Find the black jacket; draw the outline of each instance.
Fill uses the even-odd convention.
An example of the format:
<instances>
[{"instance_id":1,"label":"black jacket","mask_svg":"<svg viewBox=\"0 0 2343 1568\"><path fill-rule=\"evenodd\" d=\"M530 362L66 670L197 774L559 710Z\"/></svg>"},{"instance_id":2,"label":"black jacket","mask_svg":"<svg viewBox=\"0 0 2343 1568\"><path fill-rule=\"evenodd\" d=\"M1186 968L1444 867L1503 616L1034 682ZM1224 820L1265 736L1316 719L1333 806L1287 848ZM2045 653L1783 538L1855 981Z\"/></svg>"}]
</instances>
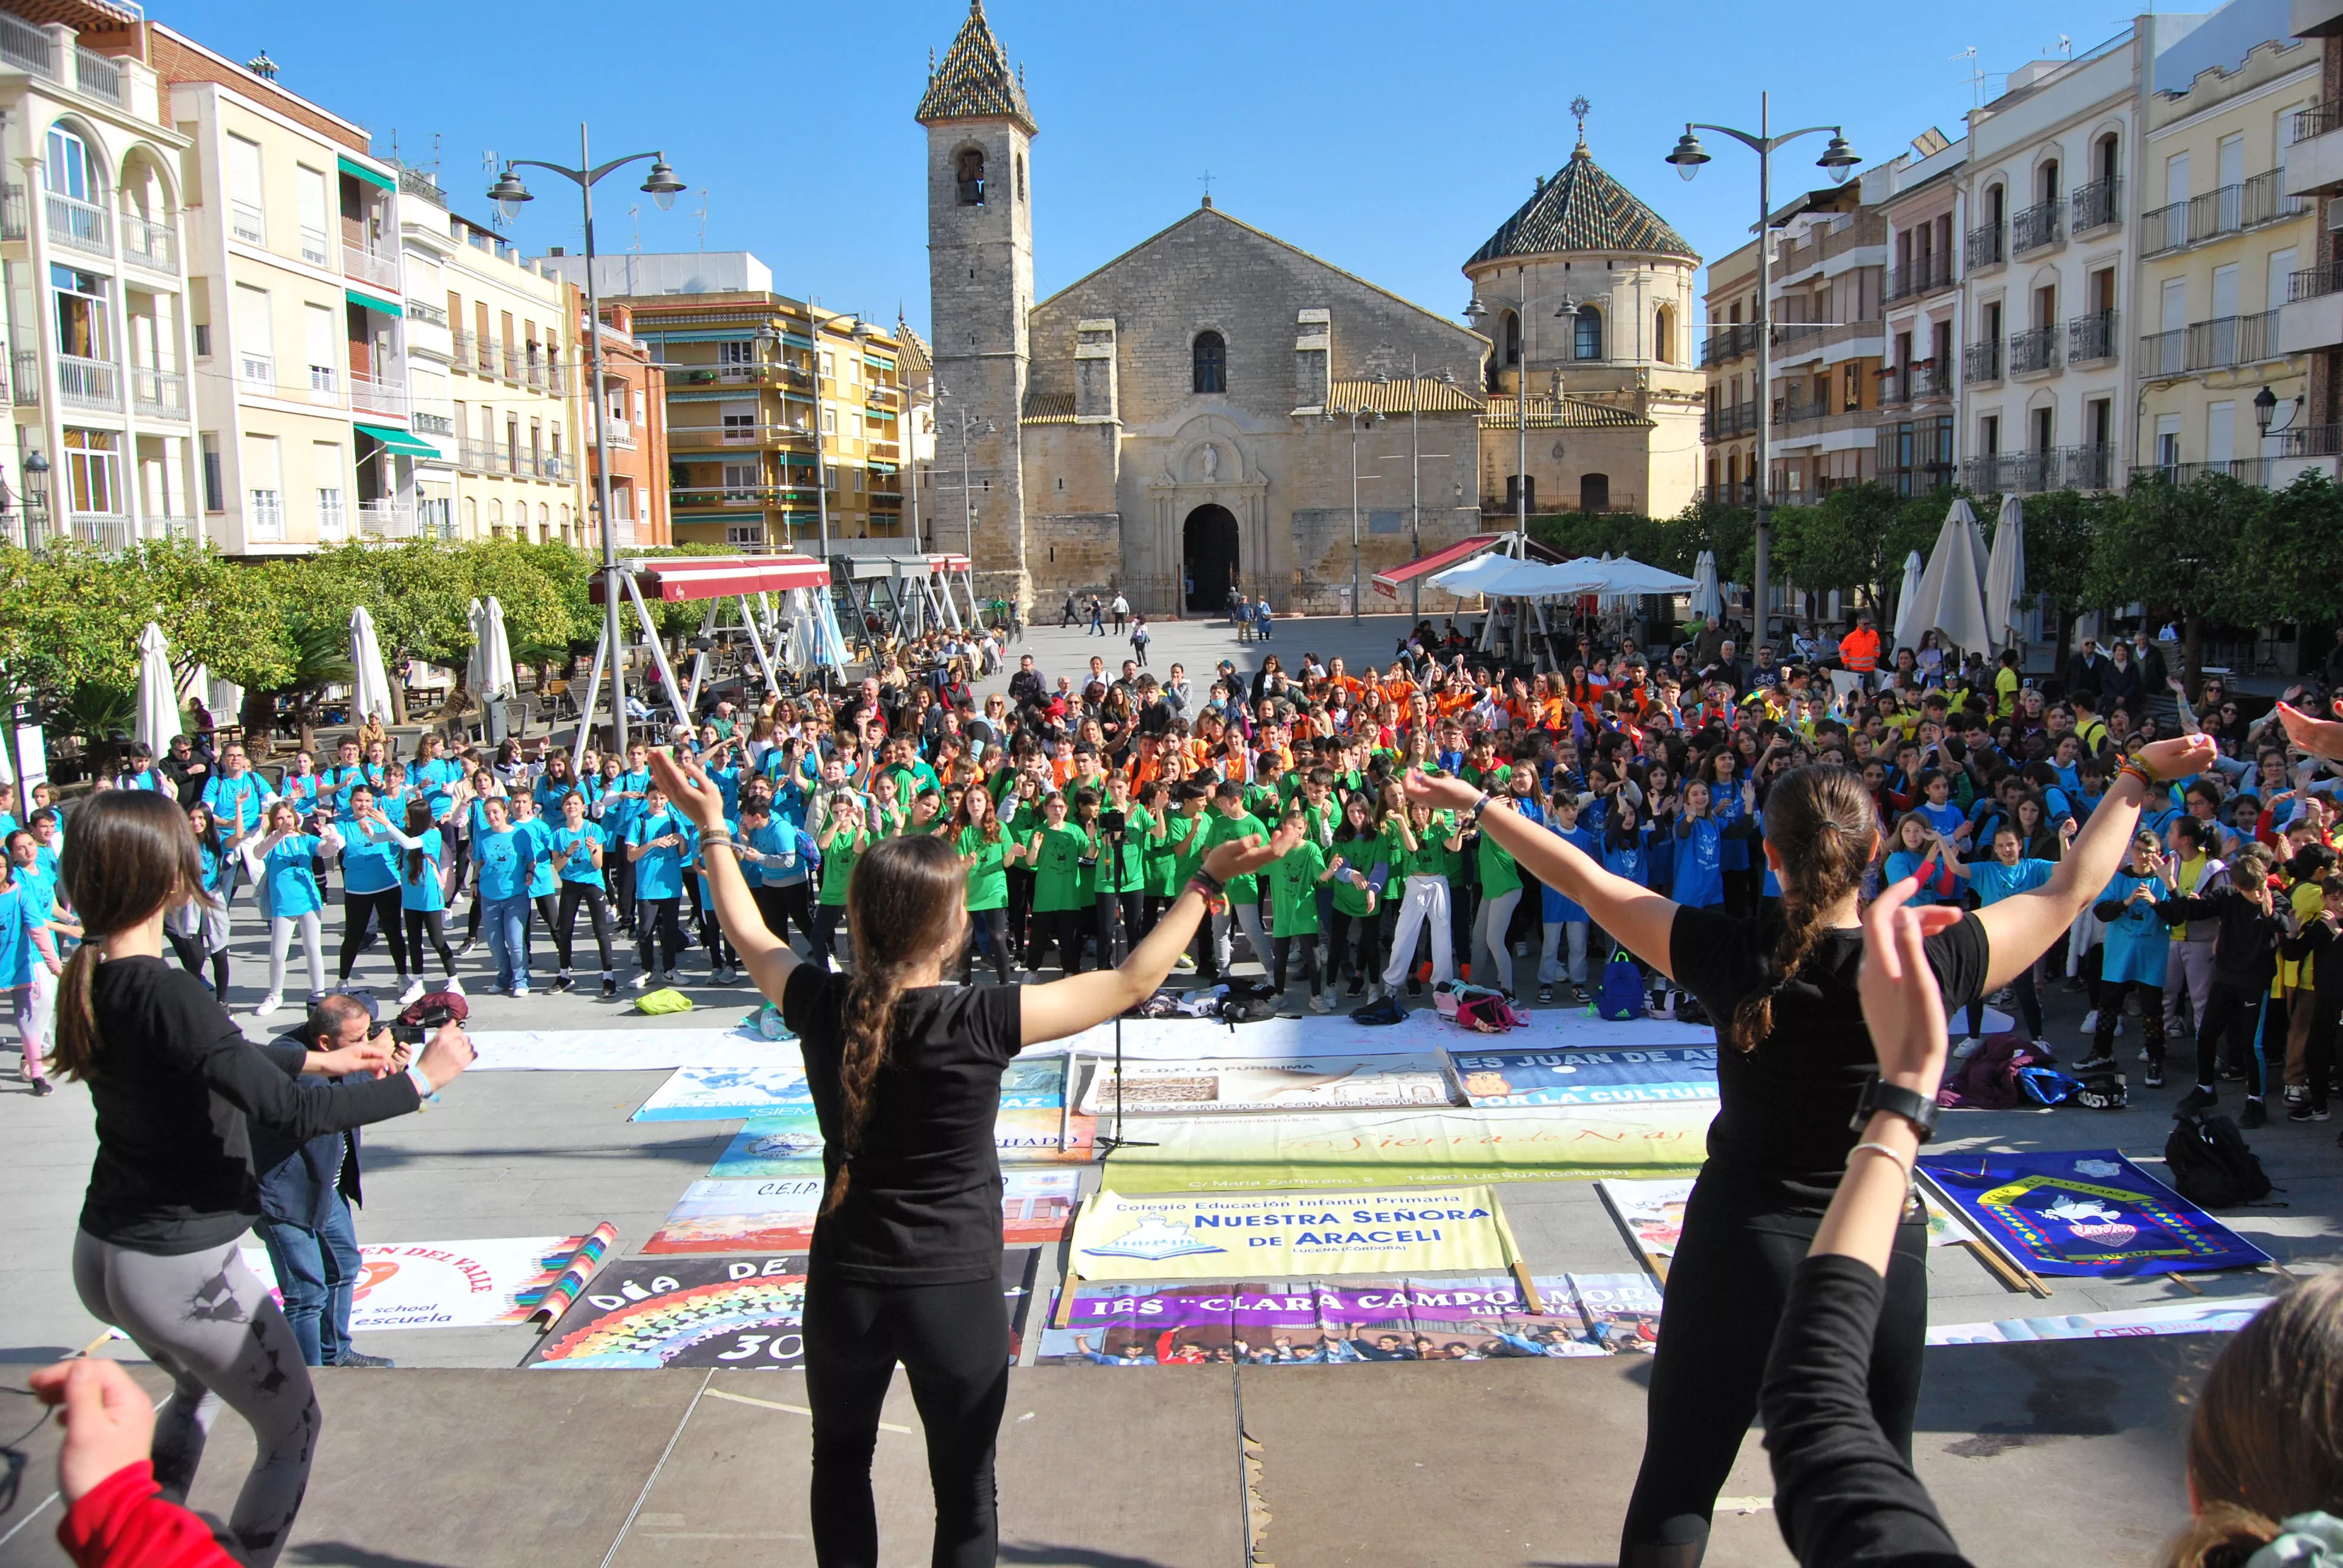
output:
<instances>
[{"instance_id":1,"label":"black jacket","mask_svg":"<svg viewBox=\"0 0 2343 1568\"><path fill-rule=\"evenodd\" d=\"M2069 659L2066 674L2066 682L2068 692L2087 691L2097 696L2102 692L2104 677L2111 662L2103 655L2087 656L2078 650Z\"/></svg>"},{"instance_id":2,"label":"black jacket","mask_svg":"<svg viewBox=\"0 0 2343 1568\"><path fill-rule=\"evenodd\" d=\"M337 1191L354 1207L361 1207L359 1130L324 1133L301 1142L255 1119L249 1128L262 1214L266 1219L315 1231L324 1228L331 1214L331 1194ZM298 1035L286 1034L257 1049L290 1077L299 1079L308 1048Z\"/></svg>"},{"instance_id":3,"label":"black jacket","mask_svg":"<svg viewBox=\"0 0 2343 1568\"><path fill-rule=\"evenodd\" d=\"M2281 941L2281 956L2290 960L2312 960L2312 988L2317 1006L2325 1011L2331 1022L2338 1004L2343 1004L2343 937L2320 920L2314 919L2305 925L2299 934Z\"/></svg>"},{"instance_id":4,"label":"black jacket","mask_svg":"<svg viewBox=\"0 0 2343 1568\"><path fill-rule=\"evenodd\" d=\"M2217 922L2214 956L2215 980L2251 997L2266 992L2275 976L2281 927L2275 913L2264 914L2258 905L2234 887L2221 886L2206 892L2159 900L2155 906L2157 915L2168 923L2209 920Z\"/></svg>"}]
</instances>

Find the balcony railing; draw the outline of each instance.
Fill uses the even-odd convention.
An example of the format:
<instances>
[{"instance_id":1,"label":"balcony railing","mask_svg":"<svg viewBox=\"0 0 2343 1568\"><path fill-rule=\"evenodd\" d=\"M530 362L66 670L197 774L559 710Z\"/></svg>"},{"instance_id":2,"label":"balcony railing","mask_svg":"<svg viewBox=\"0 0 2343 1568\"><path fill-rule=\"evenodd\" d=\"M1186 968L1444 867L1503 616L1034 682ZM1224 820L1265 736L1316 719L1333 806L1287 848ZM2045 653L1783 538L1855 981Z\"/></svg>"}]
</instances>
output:
<instances>
[{"instance_id":1,"label":"balcony railing","mask_svg":"<svg viewBox=\"0 0 2343 1568\"><path fill-rule=\"evenodd\" d=\"M346 243L342 246L342 269L346 276L355 277L384 288L397 290L400 283L400 266L396 255L387 256Z\"/></svg>"},{"instance_id":2,"label":"balcony railing","mask_svg":"<svg viewBox=\"0 0 2343 1568\"><path fill-rule=\"evenodd\" d=\"M358 534L362 539L377 540L419 538L453 538L453 529L435 508L420 507L411 498L397 498L361 501L357 508Z\"/></svg>"},{"instance_id":3,"label":"balcony railing","mask_svg":"<svg viewBox=\"0 0 2343 1568\"><path fill-rule=\"evenodd\" d=\"M576 478L578 474L576 460L569 454L549 454L536 459L537 476L550 480L563 481Z\"/></svg>"},{"instance_id":4,"label":"balcony railing","mask_svg":"<svg viewBox=\"0 0 2343 1568\"><path fill-rule=\"evenodd\" d=\"M350 398L354 407L403 418L408 409L408 390L404 384L354 371L349 377Z\"/></svg>"},{"instance_id":5,"label":"balcony railing","mask_svg":"<svg viewBox=\"0 0 2343 1568\"><path fill-rule=\"evenodd\" d=\"M672 449L705 449L769 445L810 440L810 432L799 427L779 423L756 423L721 427L670 427L668 442Z\"/></svg>"},{"instance_id":6,"label":"balcony railing","mask_svg":"<svg viewBox=\"0 0 2343 1568\"><path fill-rule=\"evenodd\" d=\"M1929 364L1913 364L1883 377L1880 382L1880 400L1884 406L1899 406L1920 400L1950 396L1949 378Z\"/></svg>"},{"instance_id":7,"label":"balcony railing","mask_svg":"<svg viewBox=\"0 0 2343 1568\"><path fill-rule=\"evenodd\" d=\"M13 401L15 406L37 406L41 399L42 377L38 351L19 349L13 352Z\"/></svg>"},{"instance_id":8,"label":"balcony railing","mask_svg":"<svg viewBox=\"0 0 2343 1568\"><path fill-rule=\"evenodd\" d=\"M1704 438L1712 441L1728 440L1753 434L1759 421L1758 404L1754 398L1738 404L1722 407L1704 416Z\"/></svg>"},{"instance_id":9,"label":"balcony railing","mask_svg":"<svg viewBox=\"0 0 2343 1568\"><path fill-rule=\"evenodd\" d=\"M518 347L511 344L508 344L503 347L501 360L501 373L504 379L509 382L519 383L524 380L522 355Z\"/></svg>"},{"instance_id":10,"label":"balcony railing","mask_svg":"<svg viewBox=\"0 0 2343 1568\"><path fill-rule=\"evenodd\" d=\"M2280 443L2278 455L2285 457L2319 457L2343 456L2343 424L2328 424L2317 426L2299 427L2275 433L2273 437Z\"/></svg>"},{"instance_id":11,"label":"balcony railing","mask_svg":"<svg viewBox=\"0 0 2343 1568\"><path fill-rule=\"evenodd\" d=\"M2068 323L2067 362L2072 366L2113 359L2117 354L2118 332L2117 312L2110 309L2077 317Z\"/></svg>"},{"instance_id":12,"label":"balcony railing","mask_svg":"<svg viewBox=\"0 0 2343 1568\"><path fill-rule=\"evenodd\" d=\"M24 185L8 184L0 188L0 240L23 241L28 237L28 210Z\"/></svg>"},{"instance_id":13,"label":"balcony railing","mask_svg":"<svg viewBox=\"0 0 2343 1568\"><path fill-rule=\"evenodd\" d=\"M2012 334L2009 340L2008 374L2014 377L2054 371L2059 367L2058 354L2060 329L2056 325L2046 325Z\"/></svg>"},{"instance_id":14,"label":"balcony railing","mask_svg":"<svg viewBox=\"0 0 2343 1568\"><path fill-rule=\"evenodd\" d=\"M230 198L230 227L233 238L256 245L264 245L266 241L266 221L262 209L249 203Z\"/></svg>"},{"instance_id":15,"label":"balcony railing","mask_svg":"<svg viewBox=\"0 0 2343 1568\"><path fill-rule=\"evenodd\" d=\"M1720 365L1755 352L1756 343L1755 324L1737 324L1719 329L1713 329L1704 340L1701 363L1704 367Z\"/></svg>"},{"instance_id":16,"label":"balcony railing","mask_svg":"<svg viewBox=\"0 0 2343 1568\"><path fill-rule=\"evenodd\" d=\"M1776 428L1785 428L1801 423L1824 418L1834 411L1829 400L1801 397L1775 398L1773 407L1773 423Z\"/></svg>"},{"instance_id":17,"label":"balcony railing","mask_svg":"<svg viewBox=\"0 0 2343 1568\"><path fill-rule=\"evenodd\" d=\"M1755 487L1754 481L1743 480L1700 487L1697 494L1701 500L1728 505L1754 506L1755 502Z\"/></svg>"},{"instance_id":18,"label":"balcony railing","mask_svg":"<svg viewBox=\"0 0 2343 1568\"><path fill-rule=\"evenodd\" d=\"M51 35L45 30L12 14L0 13L0 58L8 64L53 80L56 77L54 45Z\"/></svg>"},{"instance_id":19,"label":"balcony railing","mask_svg":"<svg viewBox=\"0 0 2343 1568\"><path fill-rule=\"evenodd\" d=\"M630 420L606 417L599 434L614 448L632 448L638 444Z\"/></svg>"},{"instance_id":20,"label":"balcony railing","mask_svg":"<svg viewBox=\"0 0 2343 1568\"><path fill-rule=\"evenodd\" d=\"M2196 371L2256 364L2275 357L2278 313L2273 310L2251 315L2227 317L2188 326L2186 370Z\"/></svg>"},{"instance_id":21,"label":"balcony railing","mask_svg":"<svg viewBox=\"0 0 2343 1568\"><path fill-rule=\"evenodd\" d=\"M2298 270L2289 275L2288 296L2288 301L2298 301L2343 291L2343 264L2328 264Z\"/></svg>"},{"instance_id":22,"label":"balcony railing","mask_svg":"<svg viewBox=\"0 0 2343 1568\"><path fill-rule=\"evenodd\" d=\"M1888 273L1885 298L1891 303L1951 286L1954 282L1951 255L1947 252L1925 255Z\"/></svg>"},{"instance_id":23,"label":"balcony railing","mask_svg":"<svg viewBox=\"0 0 2343 1568\"><path fill-rule=\"evenodd\" d=\"M66 407L115 413L122 407L120 382L116 367L108 361L61 355L56 357L60 404Z\"/></svg>"},{"instance_id":24,"label":"balcony railing","mask_svg":"<svg viewBox=\"0 0 2343 1568\"><path fill-rule=\"evenodd\" d=\"M250 537L269 540L281 540L284 537L284 510L281 491L256 489L247 492L246 517Z\"/></svg>"},{"instance_id":25,"label":"balcony railing","mask_svg":"<svg viewBox=\"0 0 2343 1568\"><path fill-rule=\"evenodd\" d=\"M682 487L670 489L670 499L675 506L687 508L779 507L789 505L800 492L788 487L773 485L749 485L746 486Z\"/></svg>"},{"instance_id":26,"label":"balcony railing","mask_svg":"<svg viewBox=\"0 0 2343 1568\"><path fill-rule=\"evenodd\" d=\"M104 206L55 192L45 192L49 239L55 244L104 257L111 255L109 213Z\"/></svg>"},{"instance_id":27,"label":"balcony railing","mask_svg":"<svg viewBox=\"0 0 2343 1568\"><path fill-rule=\"evenodd\" d=\"M443 307L418 299L410 298L402 302L407 317L411 321L418 321L442 328L449 327L449 317Z\"/></svg>"},{"instance_id":28,"label":"balcony railing","mask_svg":"<svg viewBox=\"0 0 2343 1568\"><path fill-rule=\"evenodd\" d=\"M2133 468L2130 475L2135 480L2159 477L2177 486L2185 487L2206 476L2218 476L2265 487L2270 484L2272 457L2248 457L2233 459L2140 466Z\"/></svg>"},{"instance_id":29,"label":"balcony railing","mask_svg":"<svg viewBox=\"0 0 2343 1568\"><path fill-rule=\"evenodd\" d=\"M410 416L410 427L416 433L443 436L453 435L454 422L451 414L417 410Z\"/></svg>"},{"instance_id":30,"label":"balcony railing","mask_svg":"<svg viewBox=\"0 0 2343 1568\"><path fill-rule=\"evenodd\" d=\"M67 533L70 538L94 547L106 555L118 555L127 550L136 537L136 529L130 518L122 513L92 511L69 511L67 515Z\"/></svg>"},{"instance_id":31,"label":"balcony railing","mask_svg":"<svg viewBox=\"0 0 2343 1568\"><path fill-rule=\"evenodd\" d=\"M175 275L178 268L178 239L173 226L126 211L120 215L124 259L152 270Z\"/></svg>"},{"instance_id":32,"label":"balcony railing","mask_svg":"<svg viewBox=\"0 0 2343 1568\"><path fill-rule=\"evenodd\" d=\"M2299 142L2334 130L2343 126L2343 100L2315 104L2296 113L2293 118L2291 142Z\"/></svg>"},{"instance_id":33,"label":"balcony railing","mask_svg":"<svg viewBox=\"0 0 2343 1568\"><path fill-rule=\"evenodd\" d=\"M75 53L75 75L77 85L84 94L106 100L119 106L124 103L122 75L116 62L78 45Z\"/></svg>"},{"instance_id":34,"label":"balcony railing","mask_svg":"<svg viewBox=\"0 0 2343 1568\"><path fill-rule=\"evenodd\" d=\"M186 381L183 374L135 366L131 372L133 406L136 413L144 417L185 419L187 416Z\"/></svg>"},{"instance_id":35,"label":"balcony railing","mask_svg":"<svg viewBox=\"0 0 2343 1568\"><path fill-rule=\"evenodd\" d=\"M2064 488L2107 488L2113 474L2113 451L2108 447L2082 447L1981 456L1966 459L1961 466L1962 486L1976 494L2036 494Z\"/></svg>"},{"instance_id":36,"label":"balcony railing","mask_svg":"<svg viewBox=\"0 0 2343 1568\"><path fill-rule=\"evenodd\" d=\"M2016 213L2011 217L2009 254L2014 257L2056 244L2061 240L2064 204L2054 198Z\"/></svg>"},{"instance_id":37,"label":"balcony railing","mask_svg":"<svg viewBox=\"0 0 2343 1568\"><path fill-rule=\"evenodd\" d=\"M2298 216L2304 209L2303 199L2284 195L2281 172L2275 170L2149 211L2142 218L2143 254L2151 256Z\"/></svg>"},{"instance_id":38,"label":"balcony railing","mask_svg":"<svg viewBox=\"0 0 2343 1568\"><path fill-rule=\"evenodd\" d=\"M1967 230L1965 242L1965 266L1971 272L2002 265L2006 259L2005 227L1998 224L1989 224Z\"/></svg>"},{"instance_id":39,"label":"balcony railing","mask_svg":"<svg viewBox=\"0 0 2343 1568\"><path fill-rule=\"evenodd\" d=\"M2070 232L2078 235L2098 228L2120 224L2123 218L2121 176L2109 176L2077 187L2070 196Z\"/></svg>"}]
</instances>

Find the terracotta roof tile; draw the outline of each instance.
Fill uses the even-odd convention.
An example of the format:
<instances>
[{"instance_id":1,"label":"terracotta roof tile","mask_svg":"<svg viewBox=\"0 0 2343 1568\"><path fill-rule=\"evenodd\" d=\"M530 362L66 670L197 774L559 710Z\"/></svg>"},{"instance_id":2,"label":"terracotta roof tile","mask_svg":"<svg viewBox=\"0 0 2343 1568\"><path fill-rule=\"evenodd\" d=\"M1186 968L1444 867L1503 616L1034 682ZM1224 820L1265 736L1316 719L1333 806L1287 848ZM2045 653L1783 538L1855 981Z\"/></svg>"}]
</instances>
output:
<instances>
[{"instance_id":1,"label":"terracotta roof tile","mask_svg":"<svg viewBox=\"0 0 2343 1568\"><path fill-rule=\"evenodd\" d=\"M1594 163L1582 141L1566 165L1521 207L1467 260L1466 266L1507 257L1575 251L1662 254L1700 260L1693 247L1653 210Z\"/></svg>"},{"instance_id":2,"label":"terracotta roof tile","mask_svg":"<svg viewBox=\"0 0 2343 1568\"><path fill-rule=\"evenodd\" d=\"M1030 136L1038 134L1022 85L1007 55L990 31L980 0L971 0L969 16L940 65L934 67L914 118L922 123L970 118L1010 118Z\"/></svg>"}]
</instances>

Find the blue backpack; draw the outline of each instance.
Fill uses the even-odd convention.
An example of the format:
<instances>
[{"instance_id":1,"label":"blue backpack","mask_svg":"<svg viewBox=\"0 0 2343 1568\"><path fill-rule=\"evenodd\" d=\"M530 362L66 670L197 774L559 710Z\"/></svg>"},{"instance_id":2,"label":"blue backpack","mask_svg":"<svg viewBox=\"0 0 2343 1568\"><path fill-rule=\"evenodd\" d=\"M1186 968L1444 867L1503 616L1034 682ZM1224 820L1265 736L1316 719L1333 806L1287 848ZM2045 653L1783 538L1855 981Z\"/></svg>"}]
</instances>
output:
<instances>
[{"instance_id":1,"label":"blue backpack","mask_svg":"<svg viewBox=\"0 0 2343 1568\"><path fill-rule=\"evenodd\" d=\"M1620 950L1614 948L1614 955L1604 968L1592 1010L1605 1020L1619 1021L1641 1018L1644 1011L1643 977L1639 967Z\"/></svg>"}]
</instances>

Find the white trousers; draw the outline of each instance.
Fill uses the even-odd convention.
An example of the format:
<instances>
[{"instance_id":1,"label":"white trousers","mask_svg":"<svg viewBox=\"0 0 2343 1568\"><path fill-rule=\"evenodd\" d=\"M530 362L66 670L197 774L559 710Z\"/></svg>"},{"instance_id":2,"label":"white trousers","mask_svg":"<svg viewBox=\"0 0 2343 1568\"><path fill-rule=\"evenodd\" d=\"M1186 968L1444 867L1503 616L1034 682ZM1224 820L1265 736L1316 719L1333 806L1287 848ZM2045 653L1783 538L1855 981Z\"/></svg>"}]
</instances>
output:
<instances>
[{"instance_id":1,"label":"white trousers","mask_svg":"<svg viewBox=\"0 0 2343 1568\"><path fill-rule=\"evenodd\" d=\"M1420 935L1428 921L1433 950L1433 977L1434 983L1453 980L1455 973L1451 928L1450 891L1445 876L1417 874L1407 877L1399 908L1389 962L1382 980L1387 990L1401 987L1412 969Z\"/></svg>"},{"instance_id":2,"label":"white trousers","mask_svg":"<svg viewBox=\"0 0 2343 1568\"><path fill-rule=\"evenodd\" d=\"M270 919L271 944L269 995L283 996L285 972L290 940L297 924L300 930L306 952L310 985L308 994L314 997L326 990L319 912L312 910L297 917L277 917Z\"/></svg>"},{"instance_id":3,"label":"white trousers","mask_svg":"<svg viewBox=\"0 0 2343 1568\"><path fill-rule=\"evenodd\" d=\"M1472 960L1473 984L1486 987L1494 980L1495 987L1510 993L1513 988L1513 956L1506 940L1513 916L1523 892L1519 887L1501 894L1483 898L1473 926Z\"/></svg>"},{"instance_id":4,"label":"white trousers","mask_svg":"<svg viewBox=\"0 0 2343 1568\"><path fill-rule=\"evenodd\" d=\"M1232 900L1229 900L1229 912L1216 912L1212 916L1214 953L1219 970L1225 976L1232 964L1232 923L1242 930L1255 957L1266 971L1272 962L1272 950L1256 903Z\"/></svg>"}]
</instances>

